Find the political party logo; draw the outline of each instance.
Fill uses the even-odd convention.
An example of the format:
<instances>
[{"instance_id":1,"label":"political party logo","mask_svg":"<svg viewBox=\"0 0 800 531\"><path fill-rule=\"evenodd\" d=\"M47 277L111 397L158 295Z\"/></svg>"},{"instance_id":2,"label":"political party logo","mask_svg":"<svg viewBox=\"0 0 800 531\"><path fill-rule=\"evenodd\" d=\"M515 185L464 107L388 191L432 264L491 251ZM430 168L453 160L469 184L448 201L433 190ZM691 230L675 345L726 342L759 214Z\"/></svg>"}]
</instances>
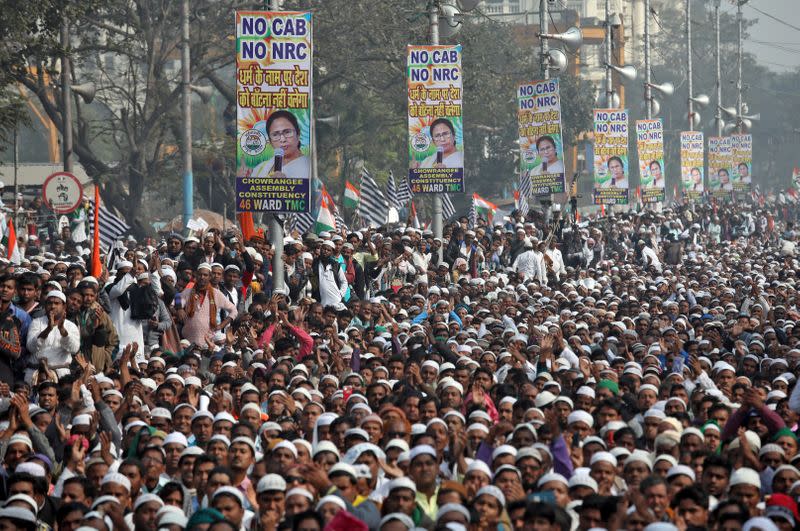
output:
<instances>
[{"instance_id":1,"label":"political party logo","mask_svg":"<svg viewBox=\"0 0 800 531\"><path fill-rule=\"evenodd\" d=\"M427 151L431 143L431 140L429 136L423 132L420 132L413 136L412 145L415 151L422 152Z\"/></svg>"},{"instance_id":2,"label":"political party logo","mask_svg":"<svg viewBox=\"0 0 800 531\"><path fill-rule=\"evenodd\" d=\"M533 149L528 149L523 151L523 159L526 164L531 164L535 162L538 156L537 150Z\"/></svg>"},{"instance_id":3,"label":"political party logo","mask_svg":"<svg viewBox=\"0 0 800 531\"><path fill-rule=\"evenodd\" d=\"M250 129L242 134L240 142L242 150L248 155L253 156L257 155L263 152L266 146L266 137L262 132L256 129Z\"/></svg>"}]
</instances>

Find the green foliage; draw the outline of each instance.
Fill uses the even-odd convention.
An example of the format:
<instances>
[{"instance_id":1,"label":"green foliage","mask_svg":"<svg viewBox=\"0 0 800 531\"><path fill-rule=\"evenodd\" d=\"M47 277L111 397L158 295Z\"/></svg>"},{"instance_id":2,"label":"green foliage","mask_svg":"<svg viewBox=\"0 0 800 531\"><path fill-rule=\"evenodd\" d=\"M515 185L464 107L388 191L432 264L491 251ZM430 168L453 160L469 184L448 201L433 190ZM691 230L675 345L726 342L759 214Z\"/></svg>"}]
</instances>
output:
<instances>
[{"instance_id":1,"label":"green foliage","mask_svg":"<svg viewBox=\"0 0 800 531\"><path fill-rule=\"evenodd\" d=\"M407 173L406 45L429 43L427 1L416 0L400 3L384 0L307 0L287 3L286 9L310 9L314 12L315 35L315 112L317 117L340 116L339 129L318 123L318 147L320 174L334 193L343 190L345 178L355 179L357 172L356 161L361 160L383 182L391 168L397 178ZM467 18L458 34L441 44L459 43L463 45L465 154L468 195L473 191L493 197L513 187L518 161L515 88L517 84L537 78L536 50L521 48L510 26L493 21L476 12ZM561 79L566 143L571 143L578 132L591 126L591 92L575 78L566 76Z\"/></svg>"}]
</instances>

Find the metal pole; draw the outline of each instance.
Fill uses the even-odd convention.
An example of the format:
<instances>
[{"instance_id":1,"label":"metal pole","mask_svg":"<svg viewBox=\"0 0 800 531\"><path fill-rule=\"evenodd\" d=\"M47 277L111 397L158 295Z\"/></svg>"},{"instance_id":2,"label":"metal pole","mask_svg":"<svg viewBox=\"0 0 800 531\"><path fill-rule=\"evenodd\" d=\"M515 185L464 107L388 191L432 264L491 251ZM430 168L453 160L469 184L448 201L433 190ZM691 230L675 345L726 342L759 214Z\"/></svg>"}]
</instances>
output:
<instances>
[{"instance_id":1,"label":"metal pole","mask_svg":"<svg viewBox=\"0 0 800 531\"><path fill-rule=\"evenodd\" d=\"M645 89L644 93L646 113L646 119L652 119L652 100L651 77L650 48L650 0L644 0L644 52L645 74Z\"/></svg>"},{"instance_id":2,"label":"metal pole","mask_svg":"<svg viewBox=\"0 0 800 531\"><path fill-rule=\"evenodd\" d=\"M736 122L736 130L739 134L743 132L743 124L742 119L743 111L742 88L743 88L742 77L742 63L743 41L743 26L742 5L747 0L739 0L737 3L737 24L738 28L737 59L737 81L736 85L737 91L737 98L736 107L737 111Z\"/></svg>"},{"instance_id":3,"label":"metal pole","mask_svg":"<svg viewBox=\"0 0 800 531\"><path fill-rule=\"evenodd\" d=\"M546 37L540 36L540 70L542 79L549 80L549 43ZM548 0L540 0L539 13L539 18L540 34L547 34L549 29L549 11ZM549 203L543 202L543 207L545 223L549 225L552 215L552 210L553 194L549 194L546 198Z\"/></svg>"},{"instance_id":4,"label":"metal pole","mask_svg":"<svg viewBox=\"0 0 800 531\"><path fill-rule=\"evenodd\" d=\"M542 36L540 39L540 67L542 79L549 79L548 57L549 49L548 39ZM547 34L549 29L548 24L549 11L548 10L548 0L540 0L539 15L540 34Z\"/></svg>"},{"instance_id":5,"label":"metal pole","mask_svg":"<svg viewBox=\"0 0 800 531\"><path fill-rule=\"evenodd\" d=\"M193 179L192 144L191 97L190 30L189 11L189 0L183 0L181 4L182 46L181 54L182 72L182 96L183 144L183 221L185 228L193 215Z\"/></svg>"},{"instance_id":6,"label":"metal pole","mask_svg":"<svg viewBox=\"0 0 800 531\"><path fill-rule=\"evenodd\" d=\"M433 228L434 238L438 238L443 241L443 209L441 196L437 194L433 198ZM439 45L439 39L438 4L436 0L432 0L429 5L429 17L430 41L432 45ZM439 260L442 260L444 245L441 245L438 250Z\"/></svg>"},{"instance_id":7,"label":"metal pole","mask_svg":"<svg viewBox=\"0 0 800 531\"><path fill-rule=\"evenodd\" d=\"M282 224L277 214L267 214L270 243L273 249L272 269L273 291L279 289L284 289L285 284L284 277L283 250L283 242L284 236ZM312 150L312 169L310 193L313 191L313 184L316 177L316 145L314 119L312 114L310 121L311 152ZM270 0L269 5L271 11L280 11L279 0Z\"/></svg>"},{"instance_id":8,"label":"metal pole","mask_svg":"<svg viewBox=\"0 0 800 531\"><path fill-rule=\"evenodd\" d=\"M17 201L18 187L18 129L15 127L13 135L13 165L14 169L13 202L13 220L16 229L18 226L18 214L19 210Z\"/></svg>"},{"instance_id":9,"label":"metal pole","mask_svg":"<svg viewBox=\"0 0 800 531\"><path fill-rule=\"evenodd\" d=\"M714 6L715 49L715 77L716 99L715 123L717 131L717 136L722 136L722 125L721 108L722 104L721 97L721 71L720 56L721 52L720 43L720 0L716 0Z\"/></svg>"},{"instance_id":10,"label":"metal pole","mask_svg":"<svg viewBox=\"0 0 800 531\"><path fill-rule=\"evenodd\" d=\"M61 60L62 118L62 129L63 171L72 173L73 167L72 153L73 149L72 119L70 65L70 60L68 55L70 26L68 18L64 14L61 27L61 45L63 49L63 54Z\"/></svg>"},{"instance_id":11,"label":"metal pole","mask_svg":"<svg viewBox=\"0 0 800 531\"><path fill-rule=\"evenodd\" d=\"M606 105L609 109L613 108L613 96L612 71L610 67L613 63L612 50L612 30L610 22L610 0L605 0L605 52L607 65L605 75L606 73Z\"/></svg>"},{"instance_id":12,"label":"metal pole","mask_svg":"<svg viewBox=\"0 0 800 531\"><path fill-rule=\"evenodd\" d=\"M687 71L688 93L689 97L688 102L688 127L690 131L694 130L693 101L693 68L691 22L691 4L692 0L686 0L686 8L685 12L686 28L687 50Z\"/></svg>"}]
</instances>

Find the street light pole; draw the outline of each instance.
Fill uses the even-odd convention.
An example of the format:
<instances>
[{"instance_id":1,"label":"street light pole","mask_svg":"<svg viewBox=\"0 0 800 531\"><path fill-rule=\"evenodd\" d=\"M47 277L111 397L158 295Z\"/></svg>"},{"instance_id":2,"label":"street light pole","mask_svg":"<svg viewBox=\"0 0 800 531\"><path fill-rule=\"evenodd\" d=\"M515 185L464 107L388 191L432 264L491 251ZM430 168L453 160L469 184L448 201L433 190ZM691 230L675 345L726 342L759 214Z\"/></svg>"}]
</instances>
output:
<instances>
[{"instance_id":1,"label":"street light pole","mask_svg":"<svg viewBox=\"0 0 800 531\"><path fill-rule=\"evenodd\" d=\"M72 115L71 97L70 60L68 55L70 27L66 12L62 19L60 40L63 49L61 61L62 121L62 130L63 170L66 172L72 172L73 168L73 158L72 160L73 148Z\"/></svg>"},{"instance_id":2,"label":"street light pole","mask_svg":"<svg viewBox=\"0 0 800 531\"><path fill-rule=\"evenodd\" d=\"M273 249L272 270L273 291L279 289L283 289L285 285L284 279L283 250L283 242L284 236L282 224L277 214L267 214L270 243ZM316 176L316 149L314 125L314 119L312 115L310 122L310 131L312 155L312 161L313 165L311 179L310 193L313 192L313 183ZM269 5L271 11L280 11L279 0L270 0ZM308 208L312 208L310 204Z\"/></svg>"},{"instance_id":3,"label":"street light pole","mask_svg":"<svg viewBox=\"0 0 800 531\"><path fill-rule=\"evenodd\" d=\"M191 81L189 0L182 0L181 5L182 47L181 53L182 75L182 86L183 152L183 223L185 228L193 215L193 177L192 154L192 131L191 108Z\"/></svg>"},{"instance_id":4,"label":"street light pole","mask_svg":"<svg viewBox=\"0 0 800 531\"><path fill-rule=\"evenodd\" d=\"M716 99L715 124L717 131L717 136L722 136L722 131L723 127L721 113L722 102L721 97L722 92L721 87L721 68L720 57L721 53L720 40L720 0L715 0L714 7L715 48L715 77Z\"/></svg>"},{"instance_id":5,"label":"street light pole","mask_svg":"<svg viewBox=\"0 0 800 531\"><path fill-rule=\"evenodd\" d=\"M544 36L540 36L540 66L542 79L549 79L548 57L549 47L548 39ZM549 30L548 23L549 11L548 0L540 0L539 15L540 34L547 34Z\"/></svg>"},{"instance_id":6,"label":"street light pole","mask_svg":"<svg viewBox=\"0 0 800 531\"><path fill-rule=\"evenodd\" d=\"M650 0L644 0L644 52L645 74L645 89L644 93L646 113L646 119L652 119L652 107L651 71L650 52Z\"/></svg>"},{"instance_id":7,"label":"street light pole","mask_svg":"<svg viewBox=\"0 0 800 531\"><path fill-rule=\"evenodd\" d=\"M687 54L687 75L688 97L688 127L690 131L694 130L694 120L693 103L692 98L694 97L693 88L693 58L691 24L691 4L692 0L686 0L685 18L686 26Z\"/></svg>"},{"instance_id":8,"label":"street light pole","mask_svg":"<svg viewBox=\"0 0 800 531\"><path fill-rule=\"evenodd\" d=\"M613 96L612 75L612 71L610 67L613 63L612 52L612 31L610 17L610 0L605 0L605 40L606 70L606 104L609 109L613 108Z\"/></svg>"},{"instance_id":9,"label":"street light pole","mask_svg":"<svg viewBox=\"0 0 800 531\"><path fill-rule=\"evenodd\" d=\"M743 132L743 108L742 91L743 87L742 78L742 64L743 42L743 24L742 5L748 0L737 0L737 20L738 32L737 55L737 81L736 85L737 91L737 97L736 108L737 112L736 121L736 130L739 134Z\"/></svg>"},{"instance_id":10,"label":"street light pole","mask_svg":"<svg viewBox=\"0 0 800 531\"><path fill-rule=\"evenodd\" d=\"M433 229L434 237L443 240L443 209L441 196L437 194L433 198ZM432 0L429 4L429 17L430 39L431 45L439 45L439 21L438 4L436 0ZM438 249L439 257L441 261L443 254L443 244Z\"/></svg>"},{"instance_id":11,"label":"street light pole","mask_svg":"<svg viewBox=\"0 0 800 531\"><path fill-rule=\"evenodd\" d=\"M547 38L540 35L540 68L542 79L547 80L550 78L549 73L549 44ZM549 33L549 9L548 0L540 0L539 13L539 18L540 34L544 35ZM552 210L553 194L549 194L542 201L545 223L549 224L552 214Z\"/></svg>"}]
</instances>

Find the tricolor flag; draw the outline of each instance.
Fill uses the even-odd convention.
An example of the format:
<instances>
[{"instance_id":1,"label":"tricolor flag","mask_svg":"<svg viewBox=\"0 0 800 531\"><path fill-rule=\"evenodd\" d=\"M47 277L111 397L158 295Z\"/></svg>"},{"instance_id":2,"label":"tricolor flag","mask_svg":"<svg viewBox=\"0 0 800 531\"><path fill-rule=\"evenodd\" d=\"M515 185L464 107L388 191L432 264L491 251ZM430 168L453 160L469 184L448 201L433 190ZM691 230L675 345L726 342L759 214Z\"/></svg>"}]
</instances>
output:
<instances>
[{"instance_id":1,"label":"tricolor flag","mask_svg":"<svg viewBox=\"0 0 800 531\"><path fill-rule=\"evenodd\" d=\"M412 200L410 204L409 225L416 229L420 229L421 226L413 200Z\"/></svg>"},{"instance_id":2,"label":"tricolor flag","mask_svg":"<svg viewBox=\"0 0 800 531\"><path fill-rule=\"evenodd\" d=\"M336 221L334 215L335 205L331 197L323 184L321 191L321 201L319 210L314 227L314 231L317 235L322 232L331 232L336 230Z\"/></svg>"},{"instance_id":3,"label":"tricolor flag","mask_svg":"<svg viewBox=\"0 0 800 531\"><path fill-rule=\"evenodd\" d=\"M345 182L344 203L345 208L353 209L353 210L357 208L361 198L359 190L349 180Z\"/></svg>"},{"instance_id":4,"label":"tricolor flag","mask_svg":"<svg viewBox=\"0 0 800 531\"><path fill-rule=\"evenodd\" d=\"M7 227L7 258L12 264L19 265L21 262L21 255L18 247L16 234L12 218L9 216Z\"/></svg>"},{"instance_id":5,"label":"tricolor flag","mask_svg":"<svg viewBox=\"0 0 800 531\"><path fill-rule=\"evenodd\" d=\"M483 198L478 193L473 193L473 204L474 210L477 216L483 216L491 224L494 215L498 207L489 201Z\"/></svg>"}]
</instances>

